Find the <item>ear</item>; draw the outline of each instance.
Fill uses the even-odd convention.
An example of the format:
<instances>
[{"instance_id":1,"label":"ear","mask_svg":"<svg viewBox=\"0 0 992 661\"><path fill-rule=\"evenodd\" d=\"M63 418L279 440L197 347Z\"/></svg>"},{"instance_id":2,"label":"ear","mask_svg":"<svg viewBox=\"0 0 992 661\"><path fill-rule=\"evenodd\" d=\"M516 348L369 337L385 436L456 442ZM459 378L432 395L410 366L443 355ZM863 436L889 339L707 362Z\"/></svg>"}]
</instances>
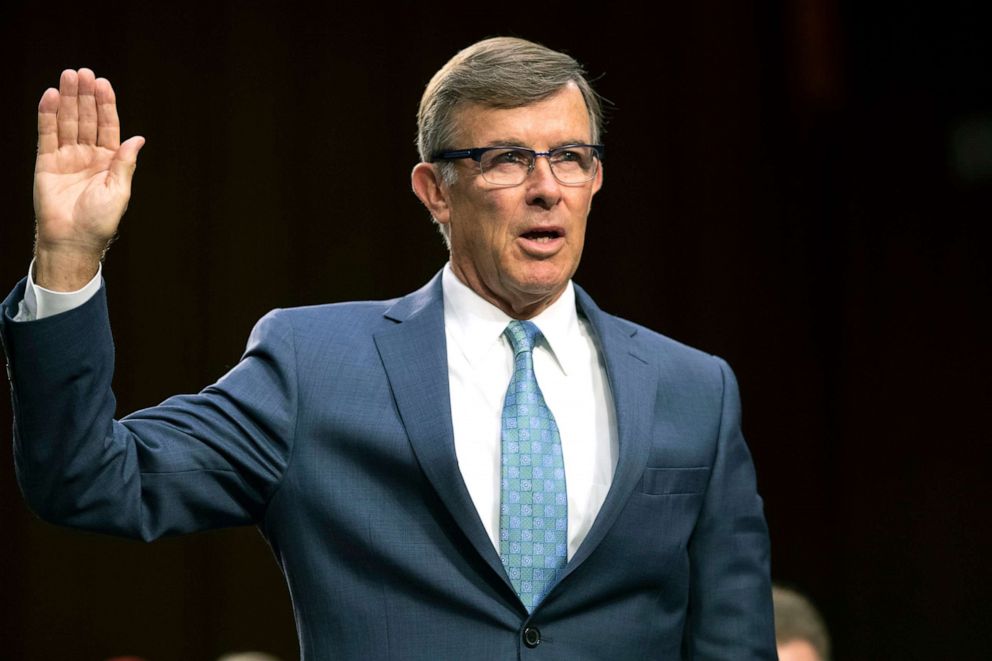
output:
<instances>
[{"instance_id":1,"label":"ear","mask_svg":"<svg viewBox=\"0 0 992 661\"><path fill-rule=\"evenodd\" d=\"M431 163L421 162L414 167L410 177L413 191L428 210L435 221L441 224L448 224L450 217L450 207L448 197L448 192L442 181L441 176L437 169Z\"/></svg>"},{"instance_id":2,"label":"ear","mask_svg":"<svg viewBox=\"0 0 992 661\"><path fill-rule=\"evenodd\" d=\"M592 193L594 194L598 192L601 188L603 184L603 163L600 161L598 170L595 179L594 178Z\"/></svg>"}]
</instances>

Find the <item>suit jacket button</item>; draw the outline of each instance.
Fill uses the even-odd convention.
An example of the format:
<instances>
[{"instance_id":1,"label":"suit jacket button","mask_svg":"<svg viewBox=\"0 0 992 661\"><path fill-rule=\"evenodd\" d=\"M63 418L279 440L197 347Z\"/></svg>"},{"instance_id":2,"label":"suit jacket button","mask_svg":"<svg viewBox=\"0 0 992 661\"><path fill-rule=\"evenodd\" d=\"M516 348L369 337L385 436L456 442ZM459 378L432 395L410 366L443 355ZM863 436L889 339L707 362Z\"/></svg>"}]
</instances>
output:
<instances>
[{"instance_id":1,"label":"suit jacket button","mask_svg":"<svg viewBox=\"0 0 992 661\"><path fill-rule=\"evenodd\" d=\"M525 646L532 649L537 647L541 641L541 634L539 628L532 626L527 626L523 631L522 637Z\"/></svg>"}]
</instances>

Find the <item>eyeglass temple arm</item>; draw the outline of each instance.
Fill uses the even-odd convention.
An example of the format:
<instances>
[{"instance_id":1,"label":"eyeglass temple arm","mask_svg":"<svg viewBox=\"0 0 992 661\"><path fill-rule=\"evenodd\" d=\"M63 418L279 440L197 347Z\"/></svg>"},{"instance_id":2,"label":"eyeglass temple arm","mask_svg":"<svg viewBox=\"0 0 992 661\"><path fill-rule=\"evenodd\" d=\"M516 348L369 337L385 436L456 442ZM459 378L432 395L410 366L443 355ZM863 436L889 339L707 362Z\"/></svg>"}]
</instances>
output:
<instances>
[{"instance_id":1,"label":"eyeglass temple arm","mask_svg":"<svg viewBox=\"0 0 992 661\"><path fill-rule=\"evenodd\" d=\"M435 162L441 160L454 160L468 158L473 158L478 161L474 153L481 151L476 149L468 149L464 150L461 150L438 152L431 156L430 162Z\"/></svg>"}]
</instances>

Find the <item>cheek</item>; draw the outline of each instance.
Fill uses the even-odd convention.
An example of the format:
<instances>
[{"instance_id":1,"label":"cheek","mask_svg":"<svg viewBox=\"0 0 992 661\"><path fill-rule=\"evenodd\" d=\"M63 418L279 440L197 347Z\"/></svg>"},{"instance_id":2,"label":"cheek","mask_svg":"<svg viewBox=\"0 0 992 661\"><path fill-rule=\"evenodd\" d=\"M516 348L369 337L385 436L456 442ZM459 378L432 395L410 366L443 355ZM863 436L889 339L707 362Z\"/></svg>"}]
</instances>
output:
<instances>
[{"instance_id":1,"label":"cheek","mask_svg":"<svg viewBox=\"0 0 992 661\"><path fill-rule=\"evenodd\" d=\"M512 225L510 212L497 204L491 204L479 209L477 215L467 221L472 223L471 231L476 242L490 250L501 252L512 246L515 235L511 229Z\"/></svg>"},{"instance_id":2,"label":"cheek","mask_svg":"<svg viewBox=\"0 0 992 661\"><path fill-rule=\"evenodd\" d=\"M456 230L454 245L460 248L459 252L466 258L471 259L477 269L488 270L494 268L498 269L498 264L502 261L510 246L510 242L506 238L505 233L500 231L500 226L496 220L485 214L478 214L474 216L463 216L460 220L461 224Z\"/></svg>"},{"instance_id":3,"label":"cheek","mask_svg":"<svg viewBox=\"0 0 992 661\"><path fill-rule=\"evenodd\" d=\"M475 254L486 253L502 254L513 248L515 233L512 229L522 203L519 193L509 190L484 191L474 190L462 194L452 200L452 220L453 232L458 243Z\"/></svg>"}]
</instances>

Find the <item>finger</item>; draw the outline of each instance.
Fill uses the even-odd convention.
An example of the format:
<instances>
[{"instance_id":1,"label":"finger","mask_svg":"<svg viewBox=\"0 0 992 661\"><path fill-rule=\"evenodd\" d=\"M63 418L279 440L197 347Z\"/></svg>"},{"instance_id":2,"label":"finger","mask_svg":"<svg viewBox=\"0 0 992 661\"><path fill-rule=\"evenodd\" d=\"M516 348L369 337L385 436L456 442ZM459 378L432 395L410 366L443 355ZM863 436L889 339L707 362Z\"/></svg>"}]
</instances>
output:
<instances>
[{"instance_id":1,"label":"finger","mask_svg":"<svg viewBox=\"0 0 992 661\"><path fill-rule=\"evenodd\" d=\"M54 153L58 148L58 137L57 114L59 109L60 97L58 90L49 87L44 93L39 103L38 116L38 154Z\"/></svg>"},{"instance_id":2,"label":"finger","mask_svg":"<svg viewBox=\"0 0 992 661\"><path fill-rule=\"evenodd\" d=\"M60 79L60 103L57 116L59 146L76 144L78 133L78 74L72 70L64 70Z\"/></svg>"},{"instance_id":3,"label":"finger","mask_svg":"<svg viewBox=\"0 0 992 661\"><path fill-rule=\"evenodd\" d=\"M95 95L95 77L92 70L82 67L78 72L78 102L78 143L92 145L96 143L97 133L97 111Z\"/></svg>"},{"instance_id":4,"label":"finger","mask_svg":"<svg viewBox=\"0 0 992 661\"><path fill-rule=\"evenodd\" d=\"M135 136L121 144L110 165L109 174L112 183L120 185L129 186L134 172L136 168L136 162L138 153L145 143L145 139L140 136Z\"/></svg>"},{"instance_id":5,"label":"finger","mask_svg":"<svg viewBox=\"0 0 992 661\"><path fill-rule=\"evenodd\" d=\"M119 120L116 107L116 100L114 91L109 81L104 78L100 78L95 81L95 94L98 122L98 132L97 145L116 151L120 146L120 131Z\"/></svg>"}]
</instances>

